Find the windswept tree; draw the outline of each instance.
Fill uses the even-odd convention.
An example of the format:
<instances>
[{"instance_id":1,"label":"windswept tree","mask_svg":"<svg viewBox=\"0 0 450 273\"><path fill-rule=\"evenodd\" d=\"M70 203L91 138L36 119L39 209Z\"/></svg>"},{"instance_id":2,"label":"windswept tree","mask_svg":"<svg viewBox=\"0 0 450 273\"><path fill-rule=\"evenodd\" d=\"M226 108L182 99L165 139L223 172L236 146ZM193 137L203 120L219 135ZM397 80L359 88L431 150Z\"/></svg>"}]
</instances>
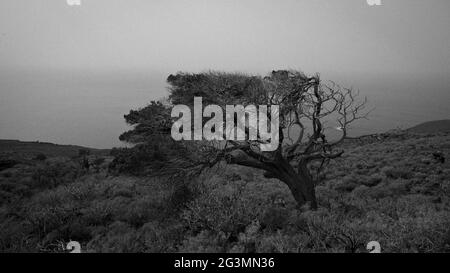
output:
<instances>
[{"instance_id":1,"label":"windswept tree","mask_svg":"<svg viewBox=\"0 0 450 273\"><path fill-rule=\"evenodd\" d=\"M163 152L154 158L159 164L149 163L150 172L156 175L178 175L185 178L190 174L197 174L222 162L263 170L266 178L276 178L287 185L299 206L307 206L313 209L317 208L315 187L320 178L319 174L326 166L330 160L340 157L344 152L339 144L348 136L349 125L357 120L367 117L365 111L366 99L358 100L358 93L333 83L323 84L318 75L309 77L299 71L274 71L266 77L214 72L194 74L180 73L168 76L169 90L169 99L167 103L153 102L146 107L136 111L132 111L124 117L128 123L135 127L122 135L121 140L140 145L149 145ZM225 111L225 105L266 105L270 108L273 104L279 107L279 143L274 151L262 151L259 145L265 142L261 139L240 141L234 140L226 140L214 142L204 140L200 141L174 141L170 134L173 123L177 118L171 118L171 111L174 105L182 104L193 108L194 97L202 97L203 105L212 104L221 106ZM339 130L327 130L327 124L333 124Z\"/></svg>"}]
</instances>

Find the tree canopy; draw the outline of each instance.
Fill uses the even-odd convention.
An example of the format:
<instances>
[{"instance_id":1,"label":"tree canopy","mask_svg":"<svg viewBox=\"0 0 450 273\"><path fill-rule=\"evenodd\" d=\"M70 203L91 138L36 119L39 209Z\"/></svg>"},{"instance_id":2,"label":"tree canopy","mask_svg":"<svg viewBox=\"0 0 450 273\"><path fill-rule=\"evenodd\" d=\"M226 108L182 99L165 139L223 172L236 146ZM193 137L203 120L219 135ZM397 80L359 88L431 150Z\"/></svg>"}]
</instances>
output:
<instances>
[{"instance_id":1,"label":"tree canopy","mask_svg":"<svg viewBox=\"0 0 450 273\"><path fill-rule=\"evenodd\" d=\"M318 162L317 173L330 161L342 155L344 151L339 148L339 144L348 136L349 125L355 121L366 117L365 107L366 99L359 100L358 93L351 89L341 87L335 83L323 84L318 74L310 77L299 71L281 70L272 72L265 77L231 73L214 72L196 73L178 73L167 78L169 86L169 94L167 103L153 101L143 109L133 110L125 116L126 122L134 127L120 136L120 140L139 145L153 145L163 152L163 158L158 159L161 163L152 172L158 175L180 175L184 177L188 174L196 174L223 161L229 164L235 164L263 170L267 178L276 178L285 183L290 189L299 206L308 204L313 208L317 207L314 189L317 182L310 166L313 162ZM223 107L227 105L256 105L279 106L279 144L276 150L268 152L260 150L261 139L240 141L228 140L218 142L204 141L174 141L170 134L172 125L176 118L171 118L171 111L174 105L182 104L193 107L194 97L202 97L204 105L213 104ZM328 121L338 125L340 136L330 137L325 125Z\"/></svg>"}]
</instances>

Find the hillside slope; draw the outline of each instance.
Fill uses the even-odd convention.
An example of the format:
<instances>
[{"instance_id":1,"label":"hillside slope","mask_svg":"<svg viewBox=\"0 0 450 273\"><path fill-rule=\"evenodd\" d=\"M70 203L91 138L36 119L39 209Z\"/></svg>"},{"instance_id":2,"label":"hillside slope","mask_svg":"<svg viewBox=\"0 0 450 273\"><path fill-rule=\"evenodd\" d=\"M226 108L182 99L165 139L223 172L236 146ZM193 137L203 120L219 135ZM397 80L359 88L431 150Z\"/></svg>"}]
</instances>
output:
<instances>
[{"instance_id":1,"label":"hillside slope","mask_svg":"<svg viewBox=\"0 0 450 273\"><path fill-rule=\"evenodd\" d=\"M288 188L277 180L264 178L262 173L248 168L228 166L206 173L194 181L186 181L182 185L171 184L159 179L107 174L106 169L83 171L74 159L47 160L36 165L19 165L0 172L0 198L3 202L0 208L0 251L40 251L63 252L65 243L71 240L78 240L85 252L367 252L364 245L373 240L381 242L383 252L450 252L450 134L427 135L400 133L345 142L345 154L328 165L316 189L319 206L317 211L299 212Z\"/></svg>"},{"instance_id":2,"label":"hillside slope","mask_svg":"<svg viewBox=\"0 0 450 273\"><path fill-rule=\"evenodd\" d=\"M80 150L88 150L91 154L104 155L108 154L109 150L96 149L73 145L60 145L51 143L41 142L27 142L16 140L0 140L0 154L6 154L13 155L16 157L26 157L28 158L33 157L39 154L43 154L48 157L64 156L69 157L73 157L78 155Z\"/></svg>"},{"instance_id":3,"label":"hillside slope","mask_svg":"<svg viewBox=\"0 0 450 273\"><path fill-rule=\"evenodd\" d=\"M415 126L407 130L410 132L417 133L432 133L446 132L450 132L450 120L439 120L435 121L432 121L423 123Z\"/></svg>"}]
</instances>

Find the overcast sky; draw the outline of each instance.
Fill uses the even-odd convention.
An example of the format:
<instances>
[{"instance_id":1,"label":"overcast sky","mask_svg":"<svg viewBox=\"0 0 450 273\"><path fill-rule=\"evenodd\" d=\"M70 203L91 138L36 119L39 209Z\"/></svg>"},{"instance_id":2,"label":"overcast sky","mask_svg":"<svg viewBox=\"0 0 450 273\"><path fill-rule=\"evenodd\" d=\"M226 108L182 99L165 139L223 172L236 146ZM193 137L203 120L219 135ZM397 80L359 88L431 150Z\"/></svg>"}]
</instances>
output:
<instances>
[{"instance_id":1,"label":"overcast sky","mask_svg":"<svg viewBox=\"0 0 450 273\"><path fill-rule=\"evenodd\" d=\"M328 77L339 82L364 85L364 79L370 79L372 88L376 79L380 79L405 79L405 89L411 89L416 79L439 83L437 89L447 88L450 71L450 0L382 0L382 6L369 6L365 0L278 0L274 1L252 0L82 0L82 6L68 6L65 0L0 0L0 72L3 76L0 80L0 105L12 104L12 79L21 82L24 73L36 73L40 75L64 73L82 73L91 75L113 73L144 75L153 73L152 86L162 87L150 90L146 95L149 99L160 97L164 92L164 81L168 74L180 71L226 70L265 74L273 69L294 68L310 73L319 72ZM0 121L0 127L13 123L4 117ZM20 136L14 135L0 134L0 138Z\"/></svg>"},{"instance_id":2,"label":"overcast sky","mask_svg":"<svg viewBox=\"0 0 450 273\"><path fill-rule=\"evenodd\" d=\"M385 72L390 73L449 74L450 66L450 0L383 0L383 6L370 7L365 0L287 0L275 1L249 0L187 0L183 1L153 0L83 0L80 7L69 7L64 0L0 0L0 64L1 68L34 69L100 69L201 70L207 68L232 70L265 71L278 67L300 67L307 71L318 71L329 70L371 73Z\"/></svg>"}]
</instances>

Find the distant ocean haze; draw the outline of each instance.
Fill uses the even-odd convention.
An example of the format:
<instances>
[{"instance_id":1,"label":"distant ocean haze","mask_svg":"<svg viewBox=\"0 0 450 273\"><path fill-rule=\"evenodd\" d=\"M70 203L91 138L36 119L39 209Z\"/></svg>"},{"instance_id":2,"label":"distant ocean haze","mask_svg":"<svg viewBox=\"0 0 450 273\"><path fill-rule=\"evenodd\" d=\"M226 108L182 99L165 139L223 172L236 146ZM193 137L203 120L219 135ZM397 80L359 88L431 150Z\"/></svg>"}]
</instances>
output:
<instances>
[{"instance_id":1,"label":"distant ocean haze","mask_svg":"<svg viewBox=\"0 0 450 273\"><path fill-rule=\"evenodd\" d=\"M27 141L44 141L62 144L72 144L98 148L108 148L123 145L118 139L119 135L128 129L123 117L129 110L143 107L151 101L167 96L167 86L165 81L170 72L111 72L99 73L62 71L64 72L4 72L0 73L0 139L17 139ZM370 115L368 120L363 120L352 125L349 133L353 136L381 132L400 127L405 129L422 122L450 118L450 80L441 77L424 79L419 78L407 79L403 77L373 78L365 76L352 79L343 77L343 82L361 90L361 96L367 96L369 101L368 110L375 108ZM331 135L337 135L336 124L330 122L326 124ZM332 79L340 83L337 77L330 74L322 77Z\"/></svg>"},{"instance_id":2,"label":"distant ocean haze","mask_svg":"<svg viewBox=\"0 0 450 273\"><path fill-rule=\"evenodd\" d=\"M162 75L146 75L122 73L112 73L88 75L81 73L57 73L53 74L41 73L21 73L6 77L2 73L0 80L0 139L17 139L31 141L39 140L63 144L71 144L78 143L85 146L103 148L110 148L121 144L118 139L119 135L127 129L123 116L131 109L145 106L151 99L156 99L166 94L164 79Z\"/></svg>"}]
</instances>

